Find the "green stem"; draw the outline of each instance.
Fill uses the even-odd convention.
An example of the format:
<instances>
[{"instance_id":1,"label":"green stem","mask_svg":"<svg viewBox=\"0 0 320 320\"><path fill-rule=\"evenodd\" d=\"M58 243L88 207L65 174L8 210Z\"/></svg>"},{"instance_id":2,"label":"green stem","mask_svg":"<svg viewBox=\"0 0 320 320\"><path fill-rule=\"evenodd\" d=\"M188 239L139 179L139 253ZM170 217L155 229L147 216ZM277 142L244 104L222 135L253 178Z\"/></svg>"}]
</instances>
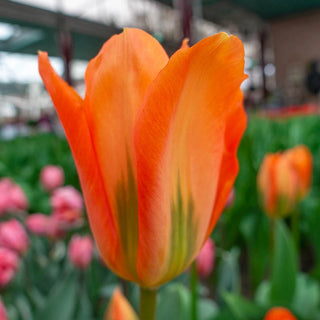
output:
<instances>
[{"instance_id":1,"label":"green stem","mask_svg":"<svg viewBox=\"0 0 320 320\"><path fill-rule=\"evenodd\" d=\"M291 215L291 229L292 235L297 252L299 252L300 240L300 232L299 227L300 215L298 210L294 210Z\"/></svg>"},{"instance_id":2,"label":"green stem","mask_svg":"<svg viewBox=\"0 0 320 320\"><path fill-rule=\"evenodd\" d=\"M271 218L270 221L270 240L269 238L270 244L270 257L271 261L273 261L273 257L275 242L275 218Z\"/></svg>"},{"instance_id":3,"label":"green stem","mask_svg":"<svg viewBox=\"0 0 320 320\"><path fill-rule=\"evenodd\" d=\"M156 314L157 294L158 290L156 289L151 289L140 287L140 320L155 320L156 318Z\"/></svg>"},{"instance_id":4,"label":"green stem","mask_svg":"<svg viewBox=\"0 0 320 320\"><path fill-rule=\"evenodd\" d=\"M191 268L191 276L190 280L191 292L192 301L191 299L191 320L197 320L197 302L198 298L197 291L198 279L198 275L196 267L196 262L193 262Z\"/></svg>"}]
</instances>

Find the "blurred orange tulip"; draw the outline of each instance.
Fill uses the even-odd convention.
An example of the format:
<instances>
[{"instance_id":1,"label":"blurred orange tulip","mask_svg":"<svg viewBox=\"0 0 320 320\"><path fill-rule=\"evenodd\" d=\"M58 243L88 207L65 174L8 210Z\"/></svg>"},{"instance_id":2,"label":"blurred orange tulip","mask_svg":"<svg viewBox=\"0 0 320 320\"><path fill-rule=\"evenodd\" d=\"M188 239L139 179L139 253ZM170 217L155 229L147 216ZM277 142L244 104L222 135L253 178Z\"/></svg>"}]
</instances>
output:
<instances>
[{"instance_id":1,"label":"blurred orange tulip","mask_svg":"<svg viewBox=\"0 0 320 320\"><path fill-rule=\"evenodd\" d=\"M39 52L39 70L46 87L51 96L63 125L76 163L94 236L104 261L118 275L146 287L156 287L170 280L185 270L193 260L212 231L229 195L238 172L237 149L246 125L246 117L242 104L243 96L240 89L241 82L246 78L244 74L244 50L241 41L236 37L222 33L206 38L192 47L184 46L169 59L163 48L153 37L139 29L125 29L122 33L109 39L95 58L89 62L85 77L87 91L84 100L53 71L45 52Z\"/></svg>"},{"instance_id":2,"label":"blurred orange tulip","mask_svg":"<svg viewBox=\"0 0 320 320\"><path fill-rule=\"evenodd\" d=\"M138 320L138 318L134 310L131 306L127 300L122 294L119 288L117 288L114 292L111 299L105 314L104 316L104 320Z\"/></svg>"},{"instance_id":3,"label":"blurred orange tulip","mask_svg":"<svg viewBox=\"0 0 320 320\"><path fill-rule=\"evenodd\" d=\"M298 201L302 200L308 193L310 188L312 175L312 156L309 150L306 146L300 145L281 153L269 154L265 156L260 168L257 179L258 188L260 192L264 208L267 214L271 217L281 217L290 214Z\"/></svg>"},{"instance_id":4,"label":"blurred orange tulip","mask_svg":"<svg viewBox=\"0 0 320 320\"><path fill-rule=\"evenodd\" d=\"M297 320L297 318L287 309L283 307L274 307L268 311L264 318L264 320Z\"/></svg>"}]
</instances>

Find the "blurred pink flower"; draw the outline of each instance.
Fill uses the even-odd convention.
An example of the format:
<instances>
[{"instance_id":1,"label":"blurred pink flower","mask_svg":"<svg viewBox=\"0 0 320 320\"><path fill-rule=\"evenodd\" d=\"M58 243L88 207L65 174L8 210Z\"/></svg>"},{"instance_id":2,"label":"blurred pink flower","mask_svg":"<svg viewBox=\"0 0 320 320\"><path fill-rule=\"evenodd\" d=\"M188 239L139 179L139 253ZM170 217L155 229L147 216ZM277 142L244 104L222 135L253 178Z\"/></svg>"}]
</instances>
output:
<instances>
[{"instance_id":1,"label":"blurred pink flower","mask_svg":"<svg viewBox=\"0 0 320 320\"><path fill-rule=\"evenodd\" d=\"M25 211L29 205L28 200L22 188L18 184L14 183L11 179L7 178L2 178L4 179L0 179L0 215L5 213L9 211Z\"/></svg>"},{"instance_id":2,"label":"blurred pink flower","mask_svg":"<svg viewBox=\"0 0 320 320\"><path fill-rule=\"evenodd\" d=\"M55 217L55 216L52 215L47 218L49 218L47 228L47 232L46 234L50 239L55 240L63 238L66 234L66 230L62 228L59 222Z\"/></svg>"},{"instance_id":3,"label":"blurred pink flower","mask_svg":"<svg viewBox=\"0 0 320 320\"><path fill-rule=\"evenodd\" d=\"M64 182L64 172L62 168L58 166L48 165L41 170L40 176L40 180L41 184L45 190L50 191L52 191L57 188L62 186Z\"/></svg>"},{"instance_id":4,"label":"blurred pink flower","mask_svg":"<svg viewBox=\"0 0 320 320\"><path fill-rule=\"evenodd\" d=\"M43 236L47 235L48 227L50 221L50 217L44 214L40 213L30 214L26 219L26 225L30 232L36 235Z\"/></svg>"},{"instance_id":5,"label":"blurred pink flower","mask_svg":"<svg viewBox=\"0 0 320 320\"><path fill-rule=\"evenodd\" d=\"M28 200L22 188L17 184L13 184L10 190L10 195L12 206L12 210L19 210L26 211L29 205Z\"/></svg>"},{"instance_id":6,"label":"blurred pink flower","mask_svg":"<svg viewBox=\"0 0 320 320\"><path fill-rule=\"evenodd\" d=\"M83 200L80 192L71 186L65 186L54 190L50 200L51 205L54 211L60 211L73 209L74 210L82 210L83 208Z\"/></svg>"},{"instance_id":7,"label":"blurred pink flower","mask_svg":"<svg viewBox=\"0 0 320 320\"><path fill-rule=\"evenodd\" d=\"M0 297L0 320L9 320L7 312L5 307Z\"/></svg>"},{"instance_id":8,"label":"blurred pink flower","mask_svg":"<svg viewBox=\"0 0 320 320\"><path fill-rule=\"evenodd\" d=\"M66 230L73 229L79 227L83 224L82 211L78 210L70 209L66 209L64 210L58 210L54 211L52 215L57 221L62 230Z\"/></svg>"},{"instance_id":9,"label":"blurred pink flower","mask_svg":"<svg viewBox=\"0 0 320 320\"><path fill-rule=\"evenodd\" d=\"M8 221L0 223L0 245L4 247L8 248L22 255L26 252L29 246L29 238L24 228L21 223L14 219Z\"/></svg>"},{"instance_id":10,"label":"blurred pink flower","mask_svg":"<svg viewBox=\"0 0 320 320\"><path fill-rule=\"evenodd\" d=\"M201 278L205 278L209 276L213 269L215 260L215 246L214 241L210 238L208 238L208 239L203 246L196 259L196 265L197 271L199 275Z\"/></svg>"},{"instance_id":11,"label":"blurred pink flower","mask_svg":"<svg viewBox=\"0 0 320 320\"><path fill-rule=\"evenodd\" d=\"M69 259L74 266L79 269L83 270L87 268L90 264L92 259L93 253L93 242L92 238L88 235L84 236L76 235L74 235L69 243L68 254Z\"/></svg>"},{"instance_id":12,"label":"blurred pink flower","mask_svg":"<svg viewBox=\"0 0 320 320\"><path fill-rule=\"evenodd\" d=\"M19 258L17 254L11 250L4 247L0 247L0 288L9 284L15 275L16 272L19 266Z\"/></svg>"}]
</instances>

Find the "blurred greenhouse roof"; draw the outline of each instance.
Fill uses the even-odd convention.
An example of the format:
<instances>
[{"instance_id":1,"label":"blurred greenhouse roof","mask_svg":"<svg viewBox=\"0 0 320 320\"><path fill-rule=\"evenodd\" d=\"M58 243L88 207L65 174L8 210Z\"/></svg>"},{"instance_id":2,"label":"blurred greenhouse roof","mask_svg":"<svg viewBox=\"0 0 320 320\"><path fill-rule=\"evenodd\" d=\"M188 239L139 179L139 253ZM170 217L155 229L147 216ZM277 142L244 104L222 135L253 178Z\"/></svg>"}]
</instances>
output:
<instances>
[{"instance_id":1,"label":"blurred greenhouse roof","mask_svg":"<svg viewBox=\"0 0 320 320\"><path fill-rule=\"evenodd\" d=\"M55 12L34 7L6 0L0 0L0 22L5 22L8 30L7 36L0 37L0 51L17 52L35 54L40 49L48 51L51 56L60 56L56 42L56 30L64 23L65 27L72 33L75 58L86 60L95 55L100 48L105 39L115 33L119 33L120 29L91 21L87 21L79 18L62 15L57 16Z\"/></svg>"},{"instance_id":2,"label":"blurred greenhouse roof","mask_svg":"<svg viewBox=\"0 0 320 320\"><path fill-rule=\"evenodd\" d=\"M235 11L238 8L242 8L249 11L254 13L263 19L267 20L271 20L285 17L294 14L298 14L315 9L320 9L320 0L227 0L202 0L203 12L205 17L218 17L221 12L219 12L219 8L229 6L230 9L232 6ZM174 0L157 0L165 4L172 5Z\"/></svg>"},{"instance_id":3,"label":"blurred greenhouse roof","mask_svg":"<svg viewBox=\"0 0 320 320\"><path fill-rule=\"evenodd\" d=\"M57 34L57 30L64 29L70 32L72 36L73 53L75 59L88 60L98 52L105 40L114 34L121 32L121 29L110 23L103 22L86 15L88 11L88 6L94 7L91 1L85 3L76 1L72 4L78 4L84 12L75 12L75 14L63 11L59 12L56 7L52 6L53 3L70 5L72 2L50 1L44 1L41 9L37 4L37 1L20 0L16 1L4 0L0 0L0 51L36 54L39 49L47 51L50 56L60 56L59 47L56 40ZM164 40L163 45L169 52L177 49L179 44L169 40Z\"/></svg>"}]
</instances>

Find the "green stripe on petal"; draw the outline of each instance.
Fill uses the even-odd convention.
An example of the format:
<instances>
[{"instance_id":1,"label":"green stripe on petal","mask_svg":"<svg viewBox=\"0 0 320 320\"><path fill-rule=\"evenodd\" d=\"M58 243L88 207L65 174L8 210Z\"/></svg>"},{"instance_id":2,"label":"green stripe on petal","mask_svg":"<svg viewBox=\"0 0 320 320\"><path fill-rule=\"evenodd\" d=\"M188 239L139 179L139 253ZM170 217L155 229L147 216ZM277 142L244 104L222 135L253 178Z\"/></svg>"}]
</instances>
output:
<instances>
[{"instance_id":1,"label":"green stripe on petal","mask_svg":"<svg viewBox=\"0 0 320 320\"><path fill-rule=\"evenodd\" d=\"M182 272L186 268L194 254L194 251L196 247L196 236L198 228L198 223L195 219L194 210L194 203L192 197L189 196L186 204L182 196L180 181L179 180L177 187L177 197L172 201L171 208L172 229L171 230L171 254L169 260L169 267L168 276L173 277Z\"/></svg>"},{"instance_id":2,"label":"green stripe on petal","mask_svg":"<svg viewBox=\"0 0 320 320\"><path fill-rule=\"evenodd\" d=\"M116 190L116 196L118 220L121 241L128 269L132 275L134 277L138 280L136 267L137 261L138 239L139 228L138 227L138 210L137 187L129 157L128 156L127 165L127 177L122 179L122 181L118 183Z\"/></svg>"}]
</instances>

